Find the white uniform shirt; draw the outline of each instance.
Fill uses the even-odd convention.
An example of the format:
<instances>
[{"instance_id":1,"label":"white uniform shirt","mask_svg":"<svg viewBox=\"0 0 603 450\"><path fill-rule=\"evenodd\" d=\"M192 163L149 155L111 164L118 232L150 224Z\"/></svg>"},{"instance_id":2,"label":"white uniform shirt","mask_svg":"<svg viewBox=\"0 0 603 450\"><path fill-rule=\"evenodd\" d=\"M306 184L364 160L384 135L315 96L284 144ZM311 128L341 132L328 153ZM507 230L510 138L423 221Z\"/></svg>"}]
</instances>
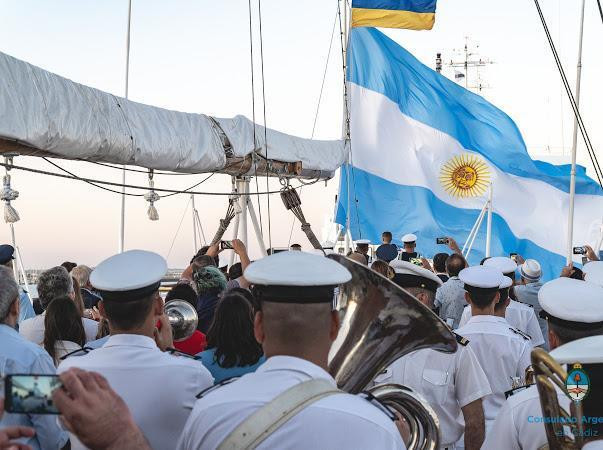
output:
<instances>
[{"instance_id":1,"label":"white uniform shirt","mask_svg":"<svg viewBox=\"0 0 603 450\"><path fill-rule=\"evenodd\" d=\"M482 368L486 374L491 387L492 393L485 398L483 404L486 423L486 431L488 431L505 399L505 392L512 388L512 377L525 377L525 370L530 364L530 354L533 347L529 338L523 336L511 328L508 322L500 317L488 315L478 315L470 318L466 325L458 329L458 333L469 340L469 345L475 353Z\"/></svg>"},{"instance_id":2,"label":"white uniform shirt","mask_svg":"<svg viewBox=\"0 0 603 450\"><path fill-rule=\"evenodd\" d=\"M112 388L125 400L137 424L154 450L170 450L174 448L196 400L195 396L205 389L213 385L213 377L201 363L190 358L174 356L159 350L154 340L142 335L121 334L111 336L104 346L85 355L66 359L59 366L56 372L60 373L72 367L98 372L105 377ZM84 448L76 439L72 434L72 448Z\"/></svg>"},{"instance_id":3,"label":"white uniform shirt","mask_svg":"<svg viewBox=\"0 0 603 450\"><path fill-rule=\"evenodd\" d=\"M441 439L442 447L451 446L460 439L464 431L464 422L461 408L474 401L492 393L486 376L470 346L460 345L455 353L449 354L427 349L415 351L398 359L381 374L374 379L375 383L395 383L410 387L424 397L437 414L440 424Z\"/></svg>"},{"instance_id":4,"label":"white uniform shirt","mask_svg":"<svg viewBox=\"0 0 603 450\"><path fill-rule=\"evenodd\" d=\"M484 443L483 448L490 450L536 450L547 443L547 439L544 425L542 421L543 416L537 386L532 386L509 397L502 406ZM568 412L570 400L557 388L559 404Z\"/></svg>"},{"instance_id":5,"label":"white uniform shirt","mask_svg":"<svg viewBox=\"0 0 603 450\"><path fill-rule=\"evenodd\" d=\"M43 344L45 328L44 324L46 312L42 314L25 320L19 324L19 332L23 337L29 341L39 345ZM82 324L83 324L86 337L86 342L95 340L98 330L98 322L86 318L82 318Z\"/></svg>"},{"instance_id":6,"label":"white uniform shirt","mask_svg":"<svg viewBox=\"0 0 603 450\"><path fill-rule=\"evenodd\" d=\"M190 449L205 449L212 450L218 447L234 429L255 411L292 386L311 379L326 379L335 386L333 378L324 370L311 362L298 358L286 356L272 356L255 371L227 385L215 388L197 401L186 425L177 448L181 450ZM405 449L404 444L394 423L385 413L366 400L358 396L343 393L328 396L308 406L279 428L259 445L258 449L394 449Z\"/></svg>"},{"instance_id":7,"label":"white uniform shirt","mask_svg":"<svg viewBox=\"0 0 603 450\"><path fill-rule=\"evenodd\" d=\"M505 318L510 325L515 328L530 336L532 343L534 347L543 345L545 342L542 332L533 308L525 304L512 300L511 301L505 312ZM465 307L459 324L459 328L465 325L471 317L471 306Z\"/></svg>"}]
</instances>

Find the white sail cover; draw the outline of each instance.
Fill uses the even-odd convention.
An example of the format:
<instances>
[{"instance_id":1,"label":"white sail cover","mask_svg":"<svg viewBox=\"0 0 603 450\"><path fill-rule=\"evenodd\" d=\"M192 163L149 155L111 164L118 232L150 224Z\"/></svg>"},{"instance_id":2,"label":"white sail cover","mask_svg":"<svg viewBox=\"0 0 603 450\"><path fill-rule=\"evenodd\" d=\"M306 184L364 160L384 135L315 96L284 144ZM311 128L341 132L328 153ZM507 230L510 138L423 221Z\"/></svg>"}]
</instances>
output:
<instances>
[{"instance_id":1,"label":"white sail cover","mask_svg":"<svg viewBox=\"0 0 603 450\"><path fill-rule=\"evenodd\" d=\"M63 158L88 160L141 166L147 168L195 173L220 170L226 166L226 156L219 130L211 118L205 115L172 111L131 101L72 81L0 52L0 138L16 141ZM271 159L287 162L301 161L304 169L334 171L345 161L346 153L343 141L319 141L300 138L267 129L268 149L266 153L263 127L256 126L255 134L257 145L254 145L254 124L242 115L231 119L215 119L230 141L232 156L245 156L257 149L259 153Z\"/></svg>"}]
</instances>

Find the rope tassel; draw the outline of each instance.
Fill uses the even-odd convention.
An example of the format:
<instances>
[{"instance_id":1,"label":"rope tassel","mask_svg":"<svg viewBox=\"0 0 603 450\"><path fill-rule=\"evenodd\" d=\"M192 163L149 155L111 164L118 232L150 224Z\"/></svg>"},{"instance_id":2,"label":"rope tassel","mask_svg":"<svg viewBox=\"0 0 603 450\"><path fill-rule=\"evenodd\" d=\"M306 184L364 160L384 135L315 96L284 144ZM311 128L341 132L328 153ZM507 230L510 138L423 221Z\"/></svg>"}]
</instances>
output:
<instances>
[{"instance_id":1,"label":"rope tassel","mask_svg":"<svg viewBox=\"0 0 603 450\"><path fill-rule=\"evenodd\" d=\"M159 220L159 215L154 203L160 200L160 196L156 193L154 189L153 171L151 168L149 171L149 184L150 190L144 194L144 198L149 204L147 211L148 218L152 221L156 221Z\"/></svg>"},{"instance_id":2,"label":"rope tassel","mask_svg":"<svg viewBox=\"0 0 603 450\"><path fill-rule=\"evenodd\" d=\"M20 220L20 217L18 213L15 208L11 205L11 201L15 200L19 197L19 192L11 188L11 176L7 173L3 179L3 188L2 193L0 196L0 200L5 201L4 214L4 219L6 223L14 223Z\"/></svg>"},{"instance_id":3,"label":"rope tassel","mask_svg":"<svg viewBox=\"0 0 603 450\"><path fill-rule=\"evenodd\" d=\"M302 230L306 235L309 241L315 249L324 250L311 228L311 225L306 220L301 207L301 200L295 189L289 188L285 188L281 193L281 198L287 210L292 211L296 218L300 221Z\"/></svg>"}]
</instances>

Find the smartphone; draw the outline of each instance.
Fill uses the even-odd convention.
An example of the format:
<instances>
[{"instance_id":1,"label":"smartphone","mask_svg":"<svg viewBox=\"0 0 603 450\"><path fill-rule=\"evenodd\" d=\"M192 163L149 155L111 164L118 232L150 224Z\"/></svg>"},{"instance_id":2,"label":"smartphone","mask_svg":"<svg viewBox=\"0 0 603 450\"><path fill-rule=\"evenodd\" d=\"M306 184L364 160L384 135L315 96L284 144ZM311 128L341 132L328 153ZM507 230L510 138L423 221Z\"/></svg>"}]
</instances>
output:
<instances>
[{"instance_id":1,"label":"smartphone","mask_svg":"<svg viewBox=\"0 0 603 450\"><path fill-rule=\"evenodd\" d=\"M511 259L515 262L517 262L517 253L510 253L510 255L509 255Z\"/></svg>"},{"instance_id":2,"label":"smartphone","mask_svg":"<svg viewBox=\"0 0 603 450\"><path fill-rule=\"evenodd\" d=\"M220 241L220 249L223 250L229 249L233 249L232 242L233 241Z\"/></svg>"},{"instance_id":3,"label":"smartphone","mask_svg":"<svg viewBox=\"0 0 603 450\"><path fill-rule=\"evenodd\" d=\"M6 376L5 381L4 405L7 412L13 413L30 414L60 414L52 402L52 394L54 390L61 387L60 378L56 375L15 374Z\"/></svg>"},{"instance_id":4,"label":"smartphone","mask_svg":"<svg viewBox=\"0 0 603 450\"><path fill-rule=\"evenodd\" d=\"M587 253L587 251L585 247L574 247L573 250L573 254L579 255L583 255Z\"/></svg>"},{"instance_id":5,"label":"smartphone","mask_svg":"<svg viewBox=\"0 0 603 450\"><path fill-rule=\"evenodd\" d=\"M421 259L419 258L411 258L410 257L409 262L415 265L420 266L422 267L423 263Z\"/></svg>"},{"instance_id":6,"label":"smartphone","mask_svg":"<svg viewBox=\"0 0 603 450\"><path fill-rule=\"evenodd\" d=\"M436 244L442 245L448 245L449 243L449 239L445 237L440 237L442 238L436 238Z\"/></svg>"}]
</instances>

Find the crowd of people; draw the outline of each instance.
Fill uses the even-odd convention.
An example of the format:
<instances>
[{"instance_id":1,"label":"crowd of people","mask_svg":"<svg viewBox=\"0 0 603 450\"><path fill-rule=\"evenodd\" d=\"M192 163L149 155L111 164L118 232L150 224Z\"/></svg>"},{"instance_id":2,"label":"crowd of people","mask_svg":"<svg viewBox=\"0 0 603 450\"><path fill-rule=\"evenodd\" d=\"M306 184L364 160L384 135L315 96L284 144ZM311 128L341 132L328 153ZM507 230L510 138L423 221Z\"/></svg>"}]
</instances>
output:
<instances>
[{"instance_id":1,"label":"crowd of people","mask_svg":"<svg viewBox=\"0 0 603 450\"><path fill-rule=\"evenodd\" d=\"M298 244L252 263L242 242L234 239L231 246L240 261L228 267L220 266L220 245L204 246L194 255L178 281L162 298L159 288L168 268L164 259L155 253L135 249L107 258L94 268L67 262L40 273L35 302L13 279L13 247L0 245L0 366L2 377L13 374L58 375L62 385L51 396L61 416L0 411L0 447L44 449L83 448L101 449L328 448L407 448L410 428L405 418L388 410L371 396L351 395L339 390L329 370L329 351L342 326L335 299L338 287L352 281L350 271L331 258L303 251ZM559 277L545 283L539 261L519 255L486 257L479 265L469 266L454 238L443 238L451 253L437 253L430 262L417 249L417 236L404 234L400 250L393 242L392 233L386 231L373 255L370 240L358 240L347 258L376 272L429 308L454 332L458 348L450 354L423 347L388 363L370 384L392 383L408 386L421 395L438 416L440 449L536 449L547 443L544 424L529 418L543 418L537 387L529 385L532 349L540 346L563 363L569 344L586 341L591 387L582 404L586 416L602 416L603 350L603 264L589 246L584 267L561 267ZM196 330L176 340L164 306L175 299L186 303L197 312ZM603 424L590 424L587 446L603 445ZM569 410L569 399L559 390L559 403Z\"/></svg>"}]
</instances>

